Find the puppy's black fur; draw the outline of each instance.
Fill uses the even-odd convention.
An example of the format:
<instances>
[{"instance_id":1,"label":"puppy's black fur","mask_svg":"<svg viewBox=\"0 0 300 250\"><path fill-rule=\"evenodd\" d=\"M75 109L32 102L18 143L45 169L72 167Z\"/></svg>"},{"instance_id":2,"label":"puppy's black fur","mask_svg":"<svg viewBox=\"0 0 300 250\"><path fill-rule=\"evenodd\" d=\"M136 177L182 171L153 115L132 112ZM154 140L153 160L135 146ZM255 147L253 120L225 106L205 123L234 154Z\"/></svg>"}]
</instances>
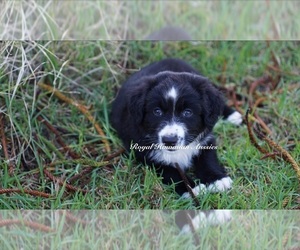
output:
<instances>
[{"instance_id":1,"label":"puppy's black fur","mask_svg":"<svg viewBox=\"0 0 300 250\"><path fill-rule=\"evenodd\" d=\"M111 121L113 127L117 132L127 150L135 149L136 159L151 166L153 165L165 184L176 183L175 188L176 192L181 195L186 194L187 190L174 164L177 162L184 171L192 166L196 179L188 178L196 193L205 186L212 191L222 191L231 187L231 179L227 176L224 168L218 161L215 149L197 149L196 145L215 147L215 139L211 132L219 117L223 115L225 119L236 111L225 105L222 95L211 83L188 64L178 59L166 59L146 66L131 76L122 86L112 106ZM172 148L165 149L154 148L158 145ZM131 147L134 145L145 146L144 149ZM176 146L187 146L187 149L177 149ZM203 184L197 187L197 181Z\"/></svg>"}]
</instances>

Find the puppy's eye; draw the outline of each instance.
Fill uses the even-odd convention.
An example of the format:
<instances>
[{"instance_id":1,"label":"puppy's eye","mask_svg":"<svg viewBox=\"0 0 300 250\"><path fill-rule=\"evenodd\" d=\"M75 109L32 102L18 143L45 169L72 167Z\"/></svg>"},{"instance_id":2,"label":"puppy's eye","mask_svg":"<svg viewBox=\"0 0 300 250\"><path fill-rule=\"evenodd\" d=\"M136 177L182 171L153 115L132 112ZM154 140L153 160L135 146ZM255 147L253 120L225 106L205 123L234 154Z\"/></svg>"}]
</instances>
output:
<instances>
[{"instance_id":1,"label":"puppy's eye","mask_svg":"<svg viewBox=\"0 0 300 250\"><path fill-rule=\"evenodd\" d=\"M162 116L163 115L163 111L159 108L155 108L153 111L153 114L156 116Z\"/></svg>"},{"instance_id":2,"label":"puppy's eye","mask_svg":"<svg viewBox=\"0 0 300 250\"><path fill-rule=\"evenodd\" d=\"M185 109L182 113L183 117L191 117L193 114L192 110L188 109Z\"/></svg>"}]
</instances>

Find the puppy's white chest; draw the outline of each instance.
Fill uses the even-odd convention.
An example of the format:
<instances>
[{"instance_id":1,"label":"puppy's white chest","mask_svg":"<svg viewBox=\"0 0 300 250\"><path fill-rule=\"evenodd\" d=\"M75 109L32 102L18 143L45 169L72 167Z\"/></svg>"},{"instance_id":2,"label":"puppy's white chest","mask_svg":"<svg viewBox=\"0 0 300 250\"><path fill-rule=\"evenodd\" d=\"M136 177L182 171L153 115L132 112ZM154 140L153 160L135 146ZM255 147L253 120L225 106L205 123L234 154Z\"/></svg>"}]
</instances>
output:
<instances>
[{"instance_id":1,"label":"puppy's white chest","mask_svg":"<svg viewBox=\"0 0 300 250\"><path fill-rule=\"evenodd\" d=\"M183 149L175 152L171 152L175 155L170 155L170 152L167 151L164 151L163 153L163 157L165 161L169 161L172 164L178 163L178 164L182 170L189 168L191 165L192 158L198 154L199 152L200 151L195 148L195 149Z\"/></svg>"},{"instance_id":2,"label":"puppy's white chest","mask_svg":"<svg viewBox=\"0 0 300 250\"><path fill-rule=\"evenodd\" d=\"M174 151L164 150L155 150L150 153L150 158L156 162L159 163L169 165L173 165L177 162L180 167L180 168L184 170L190 167L191 166L191 162L193 157L199 154L200 150L196 148L196 143L192 143L182 149Z\"/></svg>"}]
</instances>

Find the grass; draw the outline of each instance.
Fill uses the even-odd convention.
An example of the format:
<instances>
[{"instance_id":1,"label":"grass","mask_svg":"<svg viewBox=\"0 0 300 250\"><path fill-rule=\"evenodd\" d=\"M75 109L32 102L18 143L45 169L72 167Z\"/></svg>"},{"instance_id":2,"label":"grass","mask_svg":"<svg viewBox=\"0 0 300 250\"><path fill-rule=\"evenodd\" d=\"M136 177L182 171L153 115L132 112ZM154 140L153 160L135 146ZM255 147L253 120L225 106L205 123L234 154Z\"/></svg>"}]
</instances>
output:
<instances>
[{"instance_id":1,"label":"grass","mask_svg":"<svg viewBox=\"0 0 300 250\"><path fill-rule=\"evenodd\" d=\"M88 1L58 1L52 0L48 1L36 0L29 1L3 0L1 4L0 17L0 40L47 40L76 39L80 40L103 39L107 40L134 39L144 39L149 33L168 25L180 26L189 32L193 39L207 39L211 40L220 39L299 39L299 22L298 15L300 5L294 1L170 1L102 1L98 0Z\"/></svg>"},{"instance_id":2,"label":"grass","mask_svg":"<svg viewBox=\"0 0 300 250\"><path fill-rule=\"evenodd\" d=\"M120 141L110 126L109 119L110 105L118 88L127 77L142 66L166 57L177 57L186 60L215 82L225 86L234 85L238 93L247 98L250 84L255 80L266 74L277 74L268 66L272 65L272 52L280 61L281 78L277 90L271 92L266 85L257 90L256 95L268 97L263 106L256 110L272 131L272 138L291 153L295 160L299 162L300 151L299 140L299 85L300 73L298 68L300 55L300 48L298 42L249 42L200 42L193 44L186 42L137 42L65 41L61 42L1 42L1 49L0 99L2 115L5 121L5 135L7 140L10 162L2 161L0 170L1 188L16 188L42 191L51 194L52 198L42 198L20 193L0 195L0 209L189 209L194 206L191 200L178 199L173 186L165 187L152 170L135 162L133 155L113 159L110 165L96 168L88 175L72 184L90 191L86 194L67 191L45 176L42 169L46 163L63 160L63 163L54 165L50 170L55 176L69 179L86 168L84 164L72 163L70 157L62 151L57 139L37 117L40 116L51 124L60 132L62 140L75 152L83 158L101 162L107 156L101 138L87 119L76 108L59 100L54 96L42 90L37 86L38 82L44 82L53 86L66 95L90 108L90 112L101 125L113 151L117 151L122 146ZM299 207L299 182L294 171L290 165L282 160L260 159L262 155L249 142L246 126L236 127L220 121L214 131L218 138L218 153L220 161L225 165L234 182L233 189L227 193L217 194L206 194L200 197L201 209L278 209ZM9 163L14 166L14 173L9 175ZM244 101L241 108L245 111L249 105ZM0 156L4 159L3 147ZM297 87L289 90L293 84Z\"/></svg>"},{"instance_id":3,"label":"grass","mask_svg":"<svg viewBox=\"0 0 300 250\"><path fill-rule=\"evenodd\" d=\"M156 210L130 211L115 210L111 211L54 211L2 211L3 215L7 218L12 219L18 218L24 222L31 219L50 228L56 228L56 232L44 232L40 230L35 230L30 226L14 225L10 226L10 230L0 228L0 249L18 249L25 246L29 249L45 248L50 249L157 249L254 249L296 249L299 245L299 218L296 211L233 211L231 221L219 226L204 226L196 231L201 243L195 247L193 236L189 234L182 234L178 236L179 231L173 221L176 212ZM74 222L71 216L81 219Z\"/></svg>"}]
</instances>

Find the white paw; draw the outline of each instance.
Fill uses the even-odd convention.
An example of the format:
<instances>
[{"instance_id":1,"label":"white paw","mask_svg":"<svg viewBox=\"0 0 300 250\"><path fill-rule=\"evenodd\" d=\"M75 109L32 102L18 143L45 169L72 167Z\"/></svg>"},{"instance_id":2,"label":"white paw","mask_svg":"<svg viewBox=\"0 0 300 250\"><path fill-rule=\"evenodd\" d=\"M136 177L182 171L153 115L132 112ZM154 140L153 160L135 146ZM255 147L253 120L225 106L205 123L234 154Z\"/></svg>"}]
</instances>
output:
<instances>
[{"instance_id":1,"label":"white paw","mask_svg":"<svg viewBox=\"0 0 300 250\"><path fill-rule=\"evenodd\" d=\"M242 114L241 114L237 111L236 111L230 115L226 118L226 120L233 124L237 125L241 125L243 121L243 119Z\"/></svg>"},{"instance_id":2,"label":"white paw","mask_svg":"<svg viewBox=\"0 0 300 250\"><path fill-rule=\"evenodd\" d=\"M208 186L207 189L208 191L213 193L226 191L232 187L232 182L233 182L231 178L229 177L225 177L221 179L216 181Z\"/></svg>"},{"instance_id":3,"label":"white paw","mask_svg":"<svg viewBox=\"0 0 300 250\"><path fill-rule=\"evenodd\" d=\"M205 227L207 223L207 219L205 213L201 212L199 212L198 215L197 215L193 218L190 217L192 224L195 230L196 230L201 227ZM181 230L181 233L190 233L191 231L191 229L189 223L188 223L184 225Z\"/></svg>"},{"instance_id":4,"label":"white paw","mask_svg":"<svg viewBox=\"0 0 300 250\"><path fill-rule=\"evenodd\" d=\"M215 210L209 214L207 218L207 223L211 225L219 225L224 223L230 221L232 217L231 212L230 210Z\"/></svg>"},{"instance_id":5,"label":"white paw","mask_svg":"<svg viewBox=\"0 0 300 250\"><path fill-rule=\"evenodd\" d=\"M201 193L205 193L206 191L206 186L204 184L200 184L200 185L194 187L192 190L195 196L197 196ZM189 192L185 192L181 197L184 198L190 198L191 196Z\"/></svg>"},{"instance_id":6,"label":"white paw","mask_svg":"<svg viewBox=\"0 0 300 250\"><path fill-rule=\"evenodd\" d=\"M192 218L188 215L193 226L194 230L208 226L217 226L225 223L230 221L232 218L231 211L229 210L213 210L211 211L203 212L199 211L196 216ZM182 227L181 232L182 233L189 233L192 231L189 222Z\"/></svg>"}]
</instances>

